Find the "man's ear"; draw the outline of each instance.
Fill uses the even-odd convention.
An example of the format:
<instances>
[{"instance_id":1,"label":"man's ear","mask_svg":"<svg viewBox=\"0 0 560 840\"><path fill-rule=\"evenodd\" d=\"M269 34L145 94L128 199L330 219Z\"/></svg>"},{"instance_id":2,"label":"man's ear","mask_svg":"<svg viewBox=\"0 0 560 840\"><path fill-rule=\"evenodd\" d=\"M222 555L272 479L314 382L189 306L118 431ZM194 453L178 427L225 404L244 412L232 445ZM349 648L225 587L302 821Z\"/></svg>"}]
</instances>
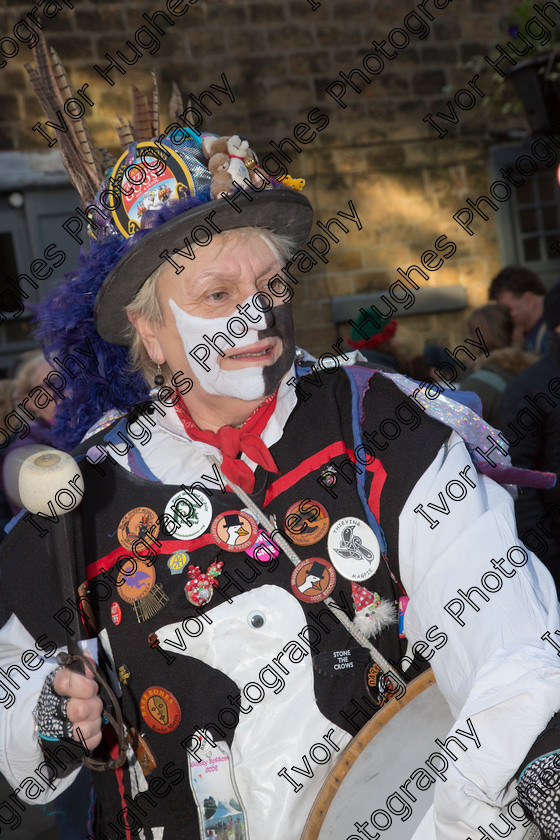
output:
<instances>
[{"instance_id":1,"label":"man's ear","mask_svg":"<svg viewBox=\"0 0 560 840\"><path fill-rule=\"evenodd\" d=\"M158 339L155 333L153 325L145 316L127 313L127 317L139 334L149 356L154 362L162 364L166 361Z\"/></svg>"}]
</instances>

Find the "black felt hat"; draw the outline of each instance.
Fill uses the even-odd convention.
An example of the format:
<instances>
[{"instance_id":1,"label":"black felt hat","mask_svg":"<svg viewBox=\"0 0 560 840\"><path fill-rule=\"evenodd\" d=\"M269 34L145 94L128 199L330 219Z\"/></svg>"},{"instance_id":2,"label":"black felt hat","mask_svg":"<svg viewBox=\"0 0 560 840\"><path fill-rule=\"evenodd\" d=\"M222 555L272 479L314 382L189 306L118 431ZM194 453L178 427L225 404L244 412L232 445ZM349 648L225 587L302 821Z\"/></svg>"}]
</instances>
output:
<instances>
[{"instance_id":1,"label":"black felt hat","mask_svg":"<svg viewBox=\"0 0 560 840\"><path fill-rule=\"evenodd\" d=\"M185 249L194 244L191 237L192 231L198 228L199 238L204 228L208 233L208 238L219 235L214 228L224 231L250 226L261 227L293 238L297 248L301 247L309 234L313 218L313 210L309 201L301 192L288 188L278 188L257 192L247 192L252 201L245 200L243 196L233 205L224 198L209 201L177 215L151 230L132 246L107 276L97 295L95 306L96 329L103 338L112 343L126 345L129 323L124 309L133 299L149 275L162 265L168 264L161 255L166 250L173 259L173 248ZM211 213L212 227L206 220Z\"/></svg>"}]
</instances>

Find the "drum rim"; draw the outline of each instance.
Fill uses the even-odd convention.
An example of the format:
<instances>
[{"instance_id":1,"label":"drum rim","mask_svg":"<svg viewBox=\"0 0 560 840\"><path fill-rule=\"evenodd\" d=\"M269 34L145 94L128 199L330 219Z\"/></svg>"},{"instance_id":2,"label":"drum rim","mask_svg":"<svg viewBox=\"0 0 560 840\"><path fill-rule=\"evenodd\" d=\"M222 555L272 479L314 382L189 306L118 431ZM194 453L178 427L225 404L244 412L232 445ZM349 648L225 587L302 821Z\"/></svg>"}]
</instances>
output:
<instances>
[{"instance_id":1,"label":"drum rim","mask_svg":"<svg viewBox=\"0 0 560 840\"><path fill-rule=\"evenodd\" d=\"M314 802L303 829L300 840L318 840L321 829L333 800L341 786L344 779L359 756L371 741L392 718L413 699L436 683L432 668L427 670L407 684L405 694L399 699L393 698L372 717L352 739L338 758L337 762L325 780Z\"/></svg>"}]
</instances>

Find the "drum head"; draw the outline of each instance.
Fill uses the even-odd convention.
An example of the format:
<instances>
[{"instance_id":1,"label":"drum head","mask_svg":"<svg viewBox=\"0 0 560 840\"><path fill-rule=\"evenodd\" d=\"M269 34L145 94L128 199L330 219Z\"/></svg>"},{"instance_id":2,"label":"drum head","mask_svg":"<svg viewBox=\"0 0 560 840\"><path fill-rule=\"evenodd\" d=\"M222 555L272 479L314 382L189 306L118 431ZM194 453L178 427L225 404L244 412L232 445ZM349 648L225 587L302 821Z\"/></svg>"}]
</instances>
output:
<instances>
[{"instance_id":1,"label":"drum head","mask_svg":"<svg viewBox=\"0 0 560 840\"><path fill-rule=\"evenodd\" d=\"M390 700L363 728L344 751L322 787L305 827L301 840L337 840L359 836L354 823L365 824L371 835L380 832L384 840L410 840L433 803L433 790L436 777L425 762L431 754L439 751L435 738L443 739L453 726L454 721L448 706L436 685L431 668L409 683L403 698ZM376 827L371 824L372 812L376 812Z\"/></svg>"},{"instance_id":2,"label":"drum head","mask_svg":"<svg viewBox=\"0 0 560 840\"><path fill-rule=\"evenodd\" d=\"M392 698L360 731L341 754L337 763L321 788L302 833L301 840L360 840L365 836L380 836L385 840L436 840L432 811L434 787L437 777L427 760L440 767L432 756L440 752L435 738L443 740L452 728L454 721L448 706L436 684L430 668L408 684L406 692L401 699ZM540 831L532 824L525 828L522 840L540 840ZM362 825L368 833L357 831Z\"/></svg>"}]
</instances>

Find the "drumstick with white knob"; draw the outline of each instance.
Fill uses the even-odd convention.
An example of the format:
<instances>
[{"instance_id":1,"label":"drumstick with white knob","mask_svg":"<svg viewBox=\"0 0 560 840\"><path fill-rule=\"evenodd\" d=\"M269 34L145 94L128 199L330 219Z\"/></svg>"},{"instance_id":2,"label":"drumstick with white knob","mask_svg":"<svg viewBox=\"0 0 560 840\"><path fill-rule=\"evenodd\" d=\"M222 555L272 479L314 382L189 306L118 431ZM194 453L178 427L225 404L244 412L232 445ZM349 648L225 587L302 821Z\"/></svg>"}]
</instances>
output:
<instances>
[{"instance_id":1,"label":"drumstick with white knob","mask_svg":"<svg viewBox=\"0 0 560 840\"><path fill-rule=\"evenodd\" d=\"M83 477L76 461L67 453L48 447L32 445L14 450L6 459L3 475L6 492L15 503L35 514L41 513L48 509L60 517L50 530L55 564L57 568L63 597L66 601L76 595L76 565L73 547L73 527L72 514L80 502L84 491ZM114 718L107 709L103 712L116 733L119 747L118 759L111 757L106 761L84 756L82 760L87 767L97 771L120 768L126 760L128 743L118 702L110 687L94 667L88 666L100 688L104 689L114 710ZM68 664L62 659L64 666L85 674L84 660L78 643L81 633L79 615L76 611L66 632L67 648L69 656L82 657ZM63 507L60 503L61 491L66 491L75 501Z\"/></svg>"},{"instance_id":2,"label":"drumstick with white knob","mask_svg":"<svg viewBox=\"0 0 560 840\"><path fill-rule=\"evenodd\" d=\"M69 454L50 447L32 445L14 450L7 461L4 473L6 491L15 502L34 514L49 512L59 515L59 521L53 524L50 533L55 564L57 568L64 600L75 597L77 592L76 575L76 565L73 547L73 530L72 513L81 501L84 485L79 465ZM66 634L68 653L72 655L79 654L80 622L78 612L72 612L72 619ZM58 501L64 489L66 498L74 500L62 507ZM74 488L75 492L67 488Z\"/></svg>"}]
</instances>

